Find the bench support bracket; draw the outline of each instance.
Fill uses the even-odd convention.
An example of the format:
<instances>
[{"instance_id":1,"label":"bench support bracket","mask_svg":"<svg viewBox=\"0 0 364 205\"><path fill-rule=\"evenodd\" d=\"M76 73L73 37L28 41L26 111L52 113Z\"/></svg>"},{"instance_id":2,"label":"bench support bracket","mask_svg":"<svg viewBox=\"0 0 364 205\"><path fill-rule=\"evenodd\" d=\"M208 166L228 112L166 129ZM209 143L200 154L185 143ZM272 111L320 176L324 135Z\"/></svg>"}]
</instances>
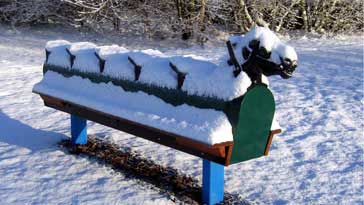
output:
<instances>
[{"instance_id":1,"label":"bench support bracket","mask_svg":"<svg viewBox=\"0 0 364 205\"><path fill-rule=\"evenodd\" d=\"M75 115L71 114L71 140L73 144L86 144L87 142L87 120L79 117Z\"/></svg>"},{"instance_id":2,"label":"bench support bracket","mask_svg":"<svg viewBox=\"0 0 364 205\"><path fill-rule=\"evenodd\" d=\"M202 197L203 203L206 204L210 205L219 203L223 201L224 195L224 166L205 159L203 159L203 168Z\"/></svg>"}]
</instances>

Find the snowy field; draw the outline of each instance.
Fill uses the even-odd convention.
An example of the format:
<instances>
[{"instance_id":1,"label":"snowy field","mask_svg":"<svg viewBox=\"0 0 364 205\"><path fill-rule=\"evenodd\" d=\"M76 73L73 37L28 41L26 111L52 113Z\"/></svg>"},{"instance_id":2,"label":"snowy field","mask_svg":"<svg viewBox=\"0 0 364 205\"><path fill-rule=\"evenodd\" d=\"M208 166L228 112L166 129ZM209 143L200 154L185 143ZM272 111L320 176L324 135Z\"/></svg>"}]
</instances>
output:
<instances>
[{"instance_id":1,"label":"snowy field","mask_svg":"<svg viewBox=\"0 0 364 205\"><path fill-rule=\"evenodd\" d=\"M245 162L226 168L225 185L226 190L232 193L239 194L250 204L364 204L363 151L364 147L363 128L363 37L339 37L335 39L293 39L287 42L295 47L299 57L299 66L293 78L286 81L276 76L270 79L270 84L277 101L277 115L284 132L274 139L269 156L255 160ZM32 86L42 78L42 64L45 56L43 48L47 41L61 38L71 41L92 41L100 45L115 43L130 48L157 48L169 54L195 54L217 59L226 53L225 45L208 45L204 48L185 46L175 49L180 45L145 41L139 39L99 40L96 35L79 33L65 29L42 29L22 30L16 34L4 26L0 26L0 192L1 204L175 204L162 193L144 182L128 178L117 172L86 157L67 154L56 145L58 141L70 135L68 115L44 106L39 96L31 93ZM166 166L172 166L201 180L202 163L200 159L94 123L89 123L89 132L126 147L130 147L148 157Z\"/></svg>"}]
</instances>

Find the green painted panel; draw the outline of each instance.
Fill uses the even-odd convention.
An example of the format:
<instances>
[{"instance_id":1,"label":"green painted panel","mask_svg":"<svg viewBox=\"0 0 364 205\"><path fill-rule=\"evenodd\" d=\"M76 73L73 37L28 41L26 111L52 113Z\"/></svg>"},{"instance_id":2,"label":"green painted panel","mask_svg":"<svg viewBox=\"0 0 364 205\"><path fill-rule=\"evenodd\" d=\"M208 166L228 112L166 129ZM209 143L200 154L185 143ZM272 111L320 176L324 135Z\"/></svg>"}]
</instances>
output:
<instances>
[{"instance_id":1,"label":"green painted panel","mask_svg":"<svg viewBox=\"0 0 364 205\"><path fill-rule=\"evenodd\" d=\"M146 84L139 81L135 81L124 79L116 78L96 73L87 72L50 65L45 64L43 67L43 73L50 71L56 72L62 75L67 78L68 77L76 76L88 79L94 83L107 83L112 82L114 85L122 87L125 91L130 92L136 92L141 91L151 95L153 95L174 106L185 104L199 108L206 109L214 109L219 111L223 111L226 115L233 129L231 130L235 133L238 121L238 117L241 104L242 100L244 96L238 97L230 101L226 101L215 97L210 97L194 95L190 95L185 91L177 89L172 89L149 84Z\"/></svg>"},{"instance_id":2,"label":"green painted panel","mask_svg":"<svg viewBox=\"0 0 364 205\"><path fill-rule=\"evenodd\" d=\"M234 144L230 164L232 164L240 162L259 157L264 155L264 151L266 146L275 110L275 105L274 98L272 94L268 88L264 85L256 85L247 92L242 100L236 130L234 133Z\"/></svg>"},{"instance_id":3,"label":"green painted panel","mask_svg":"<svg viewBox=\"0 0 364 205\"><path fill-rule=\"evenodd\" d=\"M49 70L61 74L65 77L77 76L88 79L95 83L107 83L112 82L114 85L122 87L125 91L132 92L136 92L141 91L159 98L166 102L175 106L185 104L193 106L204 109L213 109L221 111L224 111L227 103L230 102L214 97L210 97L194 95L190 95L185 91L177 89L173 89L164 87L160 87L155 85L143 83L139 81L134 81L125 79L121 79L99 74L100 73L83 72L73 69L69 69L57 66L49 65L44 65L43 69L43 73L45 73Z\"/></svg>"}]
</instances>

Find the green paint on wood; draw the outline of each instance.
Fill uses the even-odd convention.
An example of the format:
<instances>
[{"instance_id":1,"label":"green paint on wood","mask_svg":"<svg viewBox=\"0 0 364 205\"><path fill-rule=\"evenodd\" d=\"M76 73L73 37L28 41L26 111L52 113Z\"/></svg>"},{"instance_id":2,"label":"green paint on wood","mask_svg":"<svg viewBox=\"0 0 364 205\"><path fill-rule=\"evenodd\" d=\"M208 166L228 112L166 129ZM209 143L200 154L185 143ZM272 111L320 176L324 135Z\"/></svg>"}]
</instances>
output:
<instances>
[{"instance_id":1,"label":"green paint on wood","mask_svg":"<svg viewBox=\"0 0 364 205\"><path fill-rule=\"evenodd\" d=\"M259 157L264 155L264 151L266 146L275 110L275 104L273 96L269 89L264 85L256 85L247 92L242 100L238 119L238 123L236 127L236 131L234 133L234 144L230 164L232 164L248 160Z\"/></svg>"},{"instance_id":2,"label":"green paint on wood","mask_svg":"<svg viewBox=\"0 0 364 205\"><path fill-rule=\"evenodd\" d=\"M214 97L201 96L188 94L186 91L157 86L155 85L143 83L139 81L135 81L131 80L115 78L110 76L102 75L95 73L79 71L80 70L69 69L57 66L49 65L45 65L43 69L44 74L49 70L61 74L65 77L77 76L88 79L94 83L108 83L110 82L117 86L122 87L125 91L130 92L136 92L141 91L151 95L153 95L174 106L185 104L204 109L213 109L221 111L225 111L226 104L230 101L225 101L225 100Z\"/></svg>"},{"instance_id":3,"label":"green paint on wood","mask_svg":"<svg viewBox=\"0 0 364 205\"><path fill-rule=\"evenodd\" d=\"M136 92L141 91L151 95L153 95L161 99L165 102L174 106L185 104L199 108L204 109L213 109L219 111L223 111L226 115L233 129L233 133L235 133L238 121L238 117L243 95L230 101L226 101L215 97L210 97L194 95L190 95L185 91L177 89L166 88L140 82L141 81L134 81L125 79L121 79L100 74L96 73L87 72L71 69L50 65L44 65L43 69L43 73L45 73L49 70L50 71L57 72L65 77L69 77L76 76L88 79L94 83L108 83L110 82L117 86L122 87L125 91L130 92Z\"/></svg>"}]
</instances>

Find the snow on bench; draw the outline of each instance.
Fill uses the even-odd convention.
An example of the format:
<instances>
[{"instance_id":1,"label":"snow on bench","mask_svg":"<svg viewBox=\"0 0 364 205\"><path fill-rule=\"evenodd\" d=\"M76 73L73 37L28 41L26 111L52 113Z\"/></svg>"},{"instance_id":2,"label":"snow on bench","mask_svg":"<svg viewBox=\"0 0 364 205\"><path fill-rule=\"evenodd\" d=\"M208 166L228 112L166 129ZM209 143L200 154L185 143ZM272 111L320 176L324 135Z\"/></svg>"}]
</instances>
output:
<instances>
[{"instance_id":1,"label":"snow on bench","mask_svg":"<svg viewBox=\"0 0 364 205\"><path fill-rule=\"evenodd\" d=\"M165 102L159 98L142 92L133 93L124 91L123 89L110 83L104 83L96 84L87 79L83 79L77 76L66 78L56 72L48 71L41 82L34 87L35 91L41 93L60 98L67 101L76 102L80 105L137 122L163 130L181 135L209 144L216 144L227 141L233 141L232 128L227 118L224 113L211 109L201 109L184 104L176 107Z\"/></svg>"},{"instance_id":2,"label":"snow on bench","mask_svg":"<svg viewBox=\"0 0 364 205\"><path fill-rule=\"evenodd\" d=\"M244 94L251 83L249 78L244 72L236 78L233 78L228 70L231 70L224 59L223 65L215 64L202 57L192 55L182 56L167 56L160 52L152 49L136 51L130 51L125 48L116 46L103 46L99 47L89 42L72 43L62 40L58 41L51 41L47 43L46 50L50 53L47 61L47 65L51 65L71 70L93 73L100 73L99 66L99 61L95 53L105 60L104 71L100 74L107 76L124 80L135 81L135 75L134 66L129 59L138 64L142 69L138 81L142 83L154 85L161 87L172 89L176 89L176 72L171 69L171 63L175 65L181 72L188 73L181 89L191 95L196 95L210 97L214 97L225 100L231 100ZM75 58L72 67L70 64L69 55L69 51Z\"/></svg>"},{"instance_id":3,"label":"snow on bench","mask_svg":"<svg viewBox=\"0 0 364 205\"><path fill-rule=\"evenodd\" d=\"M266 28L257 27L243 36L230 37L228 46L230 53L220 59L219 63L214 63L202 57L193 55L175 56L169 56L157 50L130 50L116 45L108 46L100 46L87 42L72 43L62 40L48 42L46 46L46 61L44 65L44 79L33 87L33 92L57 98L99 111L108 114L189 138L207 145L213 145L221 143L234 141L234 135L237 131L240 105L248 88L261 83L268 85L268 79L262 74L269 75L278 74L285 78L290 77L297 63L297 56L293 48L281 42L275 34ZM274 119L270 126L273 131L281 128Z\"/></svg>"},{"instance_id":4,"label":"snow on bench","mask_svg":"<svg viewBox=\"0 0 364 205\"><path fill-rule=\"evenodd\" d=\"M231 37L227 43L228 55L222 57L218 63L214 63L202 57L192 55L176 56L169 56L157 50L130 50L116 45L108 46L100 46L87 42L72 43L62 40L48 42L46 46L46 60L43 68L44 78L34 86L33 92L40 94L46 106L54 108L71 114L71 139L74 144L87 144L87 131L86 120L91 120L120 130L203 158L203 186L202 195L204 203L215 204L223 201L224 189L224 166L256 158L268 154L273 135L280 132L278 124L274 118L275 106L274 98L268 87L268 81L266 76L279 75L283 78L290 78L297 65L297 56L293 48L281 42L275 34L266 28L256 27L243 36Z\"/></svg>"}]
</instances>

